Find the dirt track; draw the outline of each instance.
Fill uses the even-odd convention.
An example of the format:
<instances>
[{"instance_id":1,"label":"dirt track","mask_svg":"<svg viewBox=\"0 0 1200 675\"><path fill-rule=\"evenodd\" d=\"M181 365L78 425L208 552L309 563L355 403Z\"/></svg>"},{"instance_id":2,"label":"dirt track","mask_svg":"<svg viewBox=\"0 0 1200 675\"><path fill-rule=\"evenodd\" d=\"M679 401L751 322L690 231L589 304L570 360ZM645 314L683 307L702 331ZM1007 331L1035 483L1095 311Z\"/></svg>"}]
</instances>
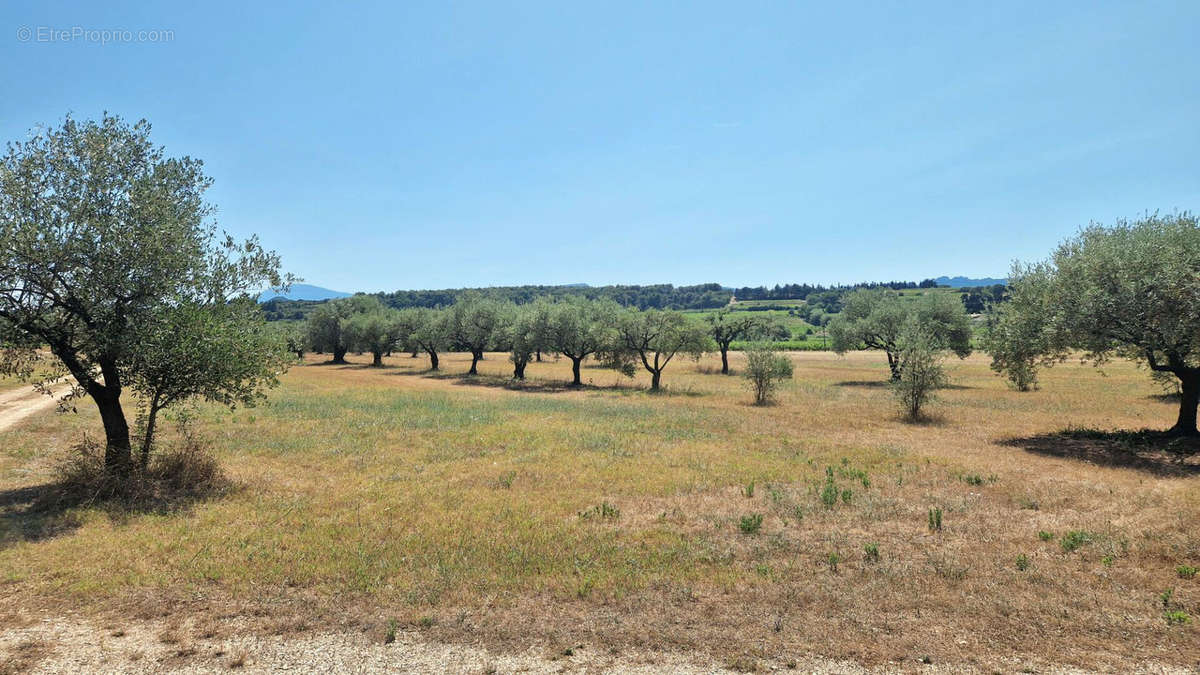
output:
<instances>
[{"instance_id":1,"label":"dirt track","mask_svg":"<svg viewBox=\"0 0 1200 675\"><path fill-rule=\"evenodd\" d=\"M25 418L34 413L52 406L57 400L56 396L47 396L26 386L0 395L0 432L7 430ZM54 390L56 395L60 393L64 386L60 386Z\"/></svg>"}]
</instances>

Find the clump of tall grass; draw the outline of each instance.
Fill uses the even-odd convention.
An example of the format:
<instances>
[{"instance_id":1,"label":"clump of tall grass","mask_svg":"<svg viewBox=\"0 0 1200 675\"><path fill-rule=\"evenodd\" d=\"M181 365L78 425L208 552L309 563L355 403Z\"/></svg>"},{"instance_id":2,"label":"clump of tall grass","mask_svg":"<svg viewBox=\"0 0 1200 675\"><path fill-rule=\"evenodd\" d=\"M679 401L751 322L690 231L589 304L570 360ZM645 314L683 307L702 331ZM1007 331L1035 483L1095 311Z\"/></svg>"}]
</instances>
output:
<instances>
[{"instance_id":1,"label":"clump of tall grass","mask_svg":"<svg viewBox=\"0 0 1200 675\"><path fill-rule=\"evenodd\" d=\"M57 459L51 471L56 480L42 497L43 506L69 506L99 504L134 509L165 510L192 501L225 495L234 487L201 438L185 428L178 442L158 450L145 466L135 462L130 468L128 477L116 475L105 463L103 446L87 436Z\"/></svg>"}]
</instances>

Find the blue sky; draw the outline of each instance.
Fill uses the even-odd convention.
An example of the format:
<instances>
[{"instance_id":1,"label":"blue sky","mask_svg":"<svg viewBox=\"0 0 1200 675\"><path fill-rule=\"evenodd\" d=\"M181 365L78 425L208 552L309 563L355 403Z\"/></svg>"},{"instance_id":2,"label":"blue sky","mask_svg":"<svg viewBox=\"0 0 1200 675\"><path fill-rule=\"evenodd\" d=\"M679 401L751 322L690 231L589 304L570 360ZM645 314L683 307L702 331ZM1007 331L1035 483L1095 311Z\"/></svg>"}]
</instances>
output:
<instances>
[{"instance_id":1,"label":"blue sky","mask_svg":"<svg viewBox=\"0 0 1200 675\"><path fill-rule=\"evenodd\" d=\"M255 233L283 255L286 268L315 284L348 291L544 283L720 283L734 285L922 278L941 275L1003 276L1011 260L1039 258L1081 225L1158 210L1200 210L1200 6L1198 2L1124 3L477 3L102 3L10 2L0 7L0 137L18 140L39 124L109 112L153 122L155 139L171 153L202 158L216 184L209 194L223 227L238 235ZM36 30L172 30L170 41L101 44L85 38L45 41Z\"/></svg>"}]
</instances>

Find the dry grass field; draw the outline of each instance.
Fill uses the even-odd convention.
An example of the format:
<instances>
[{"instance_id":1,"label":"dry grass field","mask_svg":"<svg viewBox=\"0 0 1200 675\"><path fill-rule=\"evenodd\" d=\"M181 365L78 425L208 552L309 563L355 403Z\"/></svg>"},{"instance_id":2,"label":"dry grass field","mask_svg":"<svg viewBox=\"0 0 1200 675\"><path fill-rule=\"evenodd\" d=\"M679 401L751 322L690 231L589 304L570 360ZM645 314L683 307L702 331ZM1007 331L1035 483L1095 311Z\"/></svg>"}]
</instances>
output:
<instances>
[{"instance_id":1,"label":"dry grass field","mask_svg":"<svg viewBox=\"0 0 1200 675\"><path fill-rule=\"evenodd\" d=\"M426 360L394 355L382 369L309 363L292 370L266 406L229 413L203 408L198 423L236 487L225 496L154 513L117 513L101 507L49 508L37 502L57 454L100 426L93 410L65 416L43 411L1 435L0 468L0 626L71 611L116 625L154 617L178 624L180 632L221 632L234 616L269 634L358 626L382 641L390 624L437 642L470 642L502 651L537 645L548 653L645 651L682 652L739 669L782 667L807 654L905 670L933 665L1034 673L1055 664L1121 672L1134 666L1190 668L1200 663L1200 577L1184 578L1176 567L1200 565L1200 465L1094 438L1049 436L1068 427L1112 429L1167 428L1176 409L1133 364L1113 363L1103 373L1071 362L1044 373L1040 392L1010 392L980 356L949 362L955 387L942 392L935 422L915 426L900 421L887 388L883 354L793 354L796 372L773 407L752 407L742 379L717 375L718 360L674 361L665 373L666 394L647 394L647 380L587 367L584 390L568 390L569 361L531 363L525 384L512 384L505 354L488 355L477 378L463 379L469 357L449 354L439 374L426 373ZM931 510L940 510L941 530L931 527Z\"/></svg>"}]
</instances>

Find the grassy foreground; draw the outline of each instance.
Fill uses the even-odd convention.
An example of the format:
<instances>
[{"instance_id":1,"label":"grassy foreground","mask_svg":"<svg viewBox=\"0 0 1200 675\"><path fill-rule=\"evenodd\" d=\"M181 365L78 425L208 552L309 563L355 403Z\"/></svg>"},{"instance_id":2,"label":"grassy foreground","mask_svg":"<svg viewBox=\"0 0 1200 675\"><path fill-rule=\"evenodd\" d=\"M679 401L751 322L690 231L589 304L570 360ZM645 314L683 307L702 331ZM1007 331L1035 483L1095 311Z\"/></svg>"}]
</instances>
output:
<instances>
[{"instance_id":1,"label":"grassy foreground","mask_svg":"<svg viewBox=\"0 0 1200 675\"><path fill-rule=\"evenodd\" d=\"M323 629L346 620L377 628L392 620L427 631L432 639L481 641L511 647L698 650L727 665L781 664L804 653L907 667L922 661L1014 669L1057 663L1112 669L1140 662L1192 666L1200 659L1200 576L1188 578L1179 566L1200 566L1200 466L1087 435L1047 436L1069 427L1116 428L1168 427L1176 408L1131 364L1111 364L1104 375L1072 363L1045 372L1041 392L1010 392L978 356L949 364L956 387L943 392L937 421L916 427L899 422L886 387L882 354L793 353L797 373L773 407L754 408L740 378L717 376L717 360L673 362L664 375L667 394L648 395L645 381L594 368L585 369L583 391L566 390L570 362L531 363L526 384L512 385L505 355L488 355L479 378L463 379L468 357L449 355L440 374L425 373L426 360L392 356L383 369L310 363L292 370L266 406L229 413L206 409L199 423L238 490L225 497L164 514L114 514L99 508L29 510L38 487L49 482L52 456L100 425L93 411L39 415L4 433L0 450L0 605L25 611L74 609L106 616L171 612L187 617L254 613L288 618L296 628ZM181 603L164 611L164 597Z\"/></svg>"}]
</instances>

